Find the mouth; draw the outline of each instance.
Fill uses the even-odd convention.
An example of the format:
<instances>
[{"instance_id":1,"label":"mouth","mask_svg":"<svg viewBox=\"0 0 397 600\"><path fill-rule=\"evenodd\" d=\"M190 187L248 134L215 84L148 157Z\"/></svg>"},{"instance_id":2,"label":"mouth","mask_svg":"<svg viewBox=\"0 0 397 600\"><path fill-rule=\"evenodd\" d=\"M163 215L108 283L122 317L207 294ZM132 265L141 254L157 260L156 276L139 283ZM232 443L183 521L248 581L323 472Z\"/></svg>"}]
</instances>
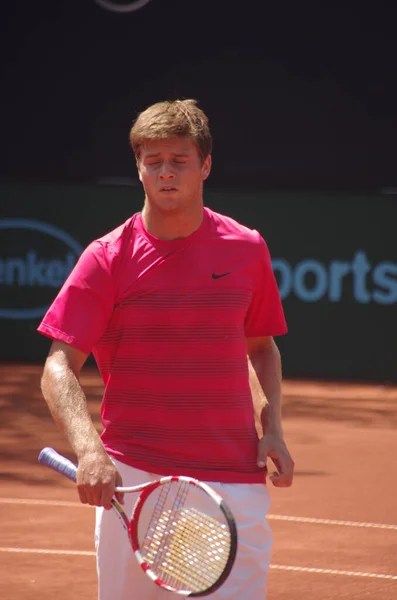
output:
<instances>
[{"instance_id":1,"label":"mouth","mask_svg":"<svg viewBox=\"0 0 397 600\"><path fill-rule=\"evenodd\" d=\"M176 187L172 186L162 186L159 191L163 193L169 193L178 191Z\"/></svg>"}]
</instances>

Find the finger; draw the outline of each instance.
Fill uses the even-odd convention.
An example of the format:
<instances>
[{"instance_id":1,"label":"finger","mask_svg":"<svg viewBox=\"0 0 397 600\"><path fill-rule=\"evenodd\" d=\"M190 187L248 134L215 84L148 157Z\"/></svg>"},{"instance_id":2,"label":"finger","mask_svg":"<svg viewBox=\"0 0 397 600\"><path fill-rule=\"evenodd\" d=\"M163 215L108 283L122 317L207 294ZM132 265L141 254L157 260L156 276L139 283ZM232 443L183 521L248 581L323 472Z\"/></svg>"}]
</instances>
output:
<instances>
[{"instance_id":1,"label":"finger","mask_svg":"<svg viewBox=\"0 0 397 600\"><path fill-rule=\"evenodd\" d=\"M86 487L80 480L80 471L79 469L77 470L76 479L77 489L81 503L86 504L88 504L88 500L87 496Z\"/></svg>"},{"instance_id":2,"label":"finger","mask_svg":"<svg viewBox=\"0 0 397 600\"><path fill-rule=\"evenodd\" d=\"M102 486L99 484L93 485L85 484L84 488L86 496L87 502L90 506L101 506Z\"/></svg>"},{"instance_id":3,"label":"finger","mask_svg":"<svg viewBox=\"0 0 397 600\"><path fill-rule=\"evenodd\" d=\"M257 467L262 468L266 467L268 452L269 450L266 444L259 444L258 450L257 463Z\"/></svg>"},{"instance_id":4,"label":"finger","mask_svg":"<svg viewBox=\"0 0 397 600\"><path fill-rule=\"evenodd\" d=\"M294 463L289 453L279 452L275 457L271 457L276 467L279 474L281 475L288 474L292 475L294 468Z\"/></svg>"},{"instance_id":5,"label":"finger","mask_svg":"<svg viewBox=\"0 0 397 600\"><path fill-rule=\"evenodd\" d=\"M87 504L91 506L95 505L95 501L93 496L92 489L90 486L86 485L80 485L78 488L79 493L81 501L85 504Z\"/></svg>"},{"instance_id":6,"label":"finger","mask_svg":"<svg viewBox=\"0 0 397 600\"><path fill-rule=\"evenodd\" d=\"M272 474L270 478L273 484L277 487L288 487L292 484L294 468L294 464L292 460L287 458L283 460L277 459L272 459L277 469L277 472Z\"/></svg>"},{"instance_id":7,"label":"finger","mask_svg":"<svg viewBox=\"0 0 397 600\"><path fill-rule=\"evenodd\" d=\"M112 500L114 493L114 486L115 485L111 484L102 486L101 491L100 503L99 505L104 507L106 511L112 508Z\"/></svg>"},{"instance_id":8,"label":"finger","mask_svg":"<svg viewBox=\"0 0 397 600\"><path fill-rule=\"evenodd\" d=\"M274 473L270 478L270 479L275 487L290 487L292 484L293 479L291 476L285 475L286 474L281 475L277 473Z\"/></svg>"},{"instance_id":9,"label":"finger","mask_svg":"<svg viewBox=\"0 0 397 600\"><path fill-rule=\"evenodd\" d=\"M277 456L272 458L272 462L273 462L277 470L276 474L279 475L283 474L285 471L285 466L282 460Z\"/></svg>"},{"instance_id":10,"label":"finger","mask_svg":"<svg viewBox=\"0 0 397 600\"><path fill-rule=\"evenodd\" d=\"M122 505L124 505L124 493L115 491L115 496L118 502ZM116 477L116 487L122 487L123 485L123 483L121 475L117 472Z\"/></svg>"},{"instance_id":11,"label":"finger","mask_svg":"<svg viewBox=\"0 0 397 600\"><path fill-rule=\"evenodd\" d=\"M92 506L96 505L96 500L100 495L98 497L98 491L95 490L95 486L90 484L85 474L78 469L76 478L77 486L81 501L85 504Z\"/></svg>"},{"instance_id":12,"label":"finger","mask_svg":"<svg viewBox=\"0 0 397 600\"><path fill-rule=\"evenodd\" d=\"M87 495L84 487L82 486L78 486L78 492L81 503L86 504L88 504Z\"/></svg>"}]
</instances>

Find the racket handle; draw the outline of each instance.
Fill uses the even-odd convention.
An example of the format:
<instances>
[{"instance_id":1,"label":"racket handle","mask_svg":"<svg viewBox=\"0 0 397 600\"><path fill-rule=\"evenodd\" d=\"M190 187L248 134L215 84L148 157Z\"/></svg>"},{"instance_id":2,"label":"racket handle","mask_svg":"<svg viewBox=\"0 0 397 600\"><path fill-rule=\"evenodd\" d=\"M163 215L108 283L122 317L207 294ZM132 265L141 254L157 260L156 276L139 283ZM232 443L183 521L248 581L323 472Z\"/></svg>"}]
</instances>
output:
<instances>
[{"instance_id":1,"label":"racket handle","mask_svg":"<svg viewBox=\"0 0 397 600\"><path fill-rule=\"evenodd\" d=\"M38 460L40 464L45 465L62 474L74 482L76 482L77 467L69 460L65 457L61 455L52 448L47 447L42 449L39 455Z\"/></svg>"}]
</instances>

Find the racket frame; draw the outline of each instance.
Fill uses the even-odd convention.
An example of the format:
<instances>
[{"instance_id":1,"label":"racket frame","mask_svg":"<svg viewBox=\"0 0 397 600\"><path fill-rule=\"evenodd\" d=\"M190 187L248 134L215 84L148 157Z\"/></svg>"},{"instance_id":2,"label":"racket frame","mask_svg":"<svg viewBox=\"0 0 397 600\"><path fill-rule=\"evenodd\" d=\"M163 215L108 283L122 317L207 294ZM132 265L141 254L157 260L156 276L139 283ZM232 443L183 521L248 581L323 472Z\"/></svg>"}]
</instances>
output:
<instances>
[{"instance_id":1,"label":"racket frame","mask_svg":"<svg viewBox=\"0 0 397 600\"><path fill-rule=\"evenodd\" d=\"M148 482L132 487L116 487L115 491L123 493L139 493L133 509L131 519L129 519L121 505L116 499L112 498L111 504L128 535L131 546L138 563L147 576L156 584L164 589L185 597L204 597L212 593L221 587L229 575L234 564L237 552L237 527L232 513L222 497L209 485L194 478L186 476L164 476L153 482ZM228 556L225 567L217 580L207 588L198 592L177 589L167 584L160 578L156 574L145 561L140 549L138 535L138 528L139 518L145 502L153 491L161 486L173 482L183 482L199 488L209 496L215 502L222 513L228 526L231 541ZM77 468L75 464L52 448L46 447L41 450L38 459L39 463L49 467L76 483Z\"/></svg>"}]
</instances>

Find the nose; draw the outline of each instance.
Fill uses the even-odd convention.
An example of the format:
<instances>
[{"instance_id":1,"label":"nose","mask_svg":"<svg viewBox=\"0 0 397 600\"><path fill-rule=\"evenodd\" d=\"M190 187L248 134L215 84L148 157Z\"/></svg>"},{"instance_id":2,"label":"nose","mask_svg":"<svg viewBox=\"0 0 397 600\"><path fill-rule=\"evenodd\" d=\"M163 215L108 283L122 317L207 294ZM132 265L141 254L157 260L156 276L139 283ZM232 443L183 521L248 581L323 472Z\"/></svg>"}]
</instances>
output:
<instances>
[{"instance_id":1,"label":"nose","mask_svg":"<svg viewBox=\"0 0 397 600\"><path fill-rule=\"evenodd\" d=\"M175 176L171 164L166 161L164 161L161 166L159 173L160 177L162 180L166 180L173 179Z\"/></svg>"}]
</instances>

